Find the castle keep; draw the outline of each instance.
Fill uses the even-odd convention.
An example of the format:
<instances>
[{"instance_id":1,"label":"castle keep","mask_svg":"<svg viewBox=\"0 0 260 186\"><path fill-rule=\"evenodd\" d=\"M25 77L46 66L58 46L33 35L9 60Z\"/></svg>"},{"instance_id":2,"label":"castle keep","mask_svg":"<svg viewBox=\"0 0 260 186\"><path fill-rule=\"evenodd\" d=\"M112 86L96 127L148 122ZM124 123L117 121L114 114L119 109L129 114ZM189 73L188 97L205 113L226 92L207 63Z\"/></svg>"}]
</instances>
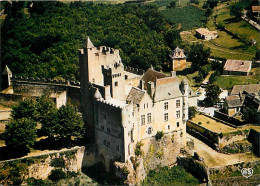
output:
<instances>
[{"instance_id":1,"label":"castle keep","mask_svg":"<svg viewBox=\"0 0 260 186\"><path fill-rule=\"evenodd\" d=\"M145 72L141 70L124 66L119 55L119 51L105 46L95 47L88 38L82 49L79 50L80 69L81 95L83 117L88 125L88 132L97 145L99 155L107 170L111 167L111 164L115 161L125 162L130 161L130 157L135 155L135 145L139 142L145 143L154 137L158 131L168 134L176 133L182 147L185 143L186 135L186 122L188 118L189 97L194 94L190 88L186 79L180 82L173 72L168 76L151 68Z\"/></svg>"}]
</instances>

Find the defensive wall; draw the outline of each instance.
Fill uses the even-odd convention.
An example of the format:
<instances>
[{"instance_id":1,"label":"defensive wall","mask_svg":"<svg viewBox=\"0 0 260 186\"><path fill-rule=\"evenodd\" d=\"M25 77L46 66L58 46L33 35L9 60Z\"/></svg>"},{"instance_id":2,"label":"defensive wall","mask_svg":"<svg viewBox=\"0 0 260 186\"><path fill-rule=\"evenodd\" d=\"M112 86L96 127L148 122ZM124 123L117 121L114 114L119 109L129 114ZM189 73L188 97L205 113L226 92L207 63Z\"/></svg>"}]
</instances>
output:
<instances>
[{"instance_id":1,"label":"defensive wall","mask_svg":"<svg viewBox=\"0 0 260 186\"><path fill-rule=\"evenodd\" d=\"M236 130L231 132L225 133L220 133L212 131L189 120L187 122L187 132L194 136L195 137L201 140L206 144L211 147L217 150L221 150L224 147L236 141L241 141L247 138L249 134L249 130Z\"/></svg>"},{"instance_id":2,"label":"defensive wall","mask_svg":"<svg viewBox=\"0 0 260 186\"><path fill-rule=\"evenodd\" d=\"M215 109L214 113L214 117L221 120L232 124L236 126L241 126L247 123L241 121L240 120L233 117L229 116L226 114L219 111L216 111Z\"/></svg>"},{"instance_id":3,"label":"defensive wall","mask_svg":"<svg viewBox=\"0 0 260 186\"><path fill-rule=\"evenodd\" d=\"M23 166L23 170L20 172L22 179L32 178L32 177L36 179L47 179L49 175L50 175L52 170L57 169L61 169L66 172L69 171L77 172L81 171L83 158L85 149L86 148L82 146L80 147L74 147L70 149L57 151L58 152L52 152L36 156L25 157L21 158L3 161L0 161L0 168L3 170L10 171L15 166ZM5 181L8 183L8 178L7 176L4 180L0 180L0 182Z\"/></svg>"}]
</instances>

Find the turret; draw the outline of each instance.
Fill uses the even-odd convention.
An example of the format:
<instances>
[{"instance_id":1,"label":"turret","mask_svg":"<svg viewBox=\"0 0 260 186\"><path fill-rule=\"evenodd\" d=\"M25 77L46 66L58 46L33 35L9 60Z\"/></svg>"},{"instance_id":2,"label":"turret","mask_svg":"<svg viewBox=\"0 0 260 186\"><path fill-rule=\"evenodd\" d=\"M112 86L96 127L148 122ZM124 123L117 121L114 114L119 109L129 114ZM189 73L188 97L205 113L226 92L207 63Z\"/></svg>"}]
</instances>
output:
<instances>
[{"instance_id":1,"label":"turret","mask_svg":"<svg viewBox=\"0 0 260 186\"><path fill-rule=\"evenodd\" d=\"M5 89L9 87L11 84L12 73L10 69L9 69L7 65L6 65L2 74L2 80L1 89Z\"/></svg>"}]
</instances>

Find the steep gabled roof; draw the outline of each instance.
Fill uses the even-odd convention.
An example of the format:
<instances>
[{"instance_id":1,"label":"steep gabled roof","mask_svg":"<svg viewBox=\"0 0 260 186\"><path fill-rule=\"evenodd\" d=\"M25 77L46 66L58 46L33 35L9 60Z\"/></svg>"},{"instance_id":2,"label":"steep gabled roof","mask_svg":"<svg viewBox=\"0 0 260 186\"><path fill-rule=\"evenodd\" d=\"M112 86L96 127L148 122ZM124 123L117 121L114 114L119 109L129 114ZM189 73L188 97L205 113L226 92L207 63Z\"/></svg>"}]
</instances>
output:
<instances>
[{"instance_id":1,"label":"steep gabled roof","mask_svg":"<svg viewBox=\"0 0 260 186\"><path fill-rule=\"evenodd\" d=\"M250 84L248 85L235 85L232 90L231 93L231 95L236 95L245 91L248 93L259 94L260 92L260 84Z\"/></svg>"},{"instance_id":2,"label":"steep gabled roof","mask_svg":"<svg viewBox=\"0 0 260 186\"><path fill-rule=\"evenodd\" d=\"M226 99L227 104L229 108L236 107L241 107L242 105L242 100L241 100L239 95L229 95L231 96L227 96Z\"/></svg>"},{"instance_id":3,"label":"steep gabled roof","mask_svg":"<svg viewBox=\"0 0 260 186\"><path fill-rule=\"evenodd\" d=\"M231 59L227 60L224 66L224 70L229 71L236 71L245 72L249 72L251 68L251 65L252 61L238 60L229 60Z\"/></svg>"},{"instance_id":4,"label":"steep gabled roof","mask_svg":"<svg viewBox=\"0 0 260 186\"><path fill-rule=\"evenodd\" d=\"M155 93L154 100L155 102L159 101L172 99L174 98L181 97L182 95L181 90L180 92L179 79L176 77L167 77L165 78L157 79L155 89Z\"/></svg>"},{"instance_id":5,"label":"steep gabled roof","mask_svg":"<svg viewBox=\"0 0 260 186\"><path fill-rule=\"evenodd\" d=\"M152 81L150 82L155 82L157 78L158 79L162 78L167 77L167 75L160 72L154 71L156 70L148 69L145 73L142 78L142 81L143 79L146 83Z\"/></svg>"},{"instance_id":6,"label":"steep gabled roof","mask_svg":"<svg viewBox=\"0 0 260 186\"><path fill-rule=\"evenodd\" d=\"M126 99L127 102L133 102L135 104L139 104L141 101L145 93L146 92L142 90L134 87L133 86L129 93L127 98Z\"/></svg>"}]
</instances>

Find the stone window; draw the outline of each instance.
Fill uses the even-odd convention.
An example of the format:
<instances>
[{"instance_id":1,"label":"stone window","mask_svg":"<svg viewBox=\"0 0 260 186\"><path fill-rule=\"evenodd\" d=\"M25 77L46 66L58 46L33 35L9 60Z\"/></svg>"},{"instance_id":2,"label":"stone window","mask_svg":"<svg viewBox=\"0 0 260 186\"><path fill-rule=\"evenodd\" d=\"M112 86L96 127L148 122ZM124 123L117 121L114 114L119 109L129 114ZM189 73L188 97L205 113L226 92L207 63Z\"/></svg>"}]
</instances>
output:
<instances>
[{"instance_id":1,"label":"stone window","mask_svg":"<svg viewBox=\"0 0 260 186\"><path fill-rule=\"evenodd\" d=\"M141 115L141 124L144 125L145 123L145 115Z\"/></svg>"},{"instance_id":2,"label":"stone window","mask_svg":"<svg viewBox=\"0 0 260 186\"><path fill-rule=\"evenodd\" d=\"M151 134L152 132L152 128L150 126L148 129L148 134Z\"/></svg>"},{"instance_id":3,"label":"stone window","mask_svg":"<svg viewBox=\"0 0 260 186\"><path fill-rule=\"evenodd\" d=\"M148 113L147 116L147 123L151 123L151 113Z\"/></svg>"},{"instance_id":4,"label":"stone window","mask_svg":"<svg viewBox=\"0 0 260 186\"><path fill-rule=\"evenodd\" d=\"M110 142L107 142L107 146L110 147Z\"/></svg>"},{"instance_id":5,"label":"stone window","mask_svg":"<svg viewBox=\"0 0 260 186\"><path fill-rule=\"evenodd\" d=\"M117 81L114 83L116 87L117 85L118 87L118 82Z\"/></svg>"},{"instance_id":6,"label":"stone window","mask_svg":"<svg viewBox=\"0 0 260 186\"><path fill-rule=\"evenodd\" d=\"M177 122L177 127L179 127L179 122Z\"/></svg>"},{"instance_id":7,"label":"stone window","mask_svg":"<svg viewBox=\"0 0 260 186\"><path fill-rule=\"evenodd\" d=\"M106 140L103 140L103 144L106 145Z\"/></svg>"},{"instance_id":8,"label":"stone window","mask_svg":"<svg viewBox=\"0 0 260 186\"><path fill-rule=\"evenodd\" d=\"M110 133L110 128L107 128L107 132Z\"/></svg>"},{"instance_id":9,"label":"stone window","mask_svg":"<svg viewBox=\"0 0 260 186\"><path fill-rule=\"evenodd\" d=\"M116 150L119 151L119 145L116 145Z\"/></svg>"},{"instance_id":10,"label":"stone window","mask_svg":"<svg viewBox=\"0 0 260 186\"><path fill-rule=\"evenodd\" d=\"M180 111L176 111L176 117L177 119L180 118Z\"/></svg>"},{"instance_id":11,"label":"stone window","mask_svg":"<svg viewBox=\"0 0 260 186\"><path fill-rule=\"evenodd\" d=\"M144 105L144 110L145 108L145 103Z\"/></svg>"},{"instance_id":12,"label":"stone window","mask_svg":"<svg viewBox=\"0 0 260 186\"><path fill-rule=\"evenodd\" d=\"M104 130L104 126L102 124L101 126L101 130Z\"/></svg>"},{"instance_id":13,"label":"stone window","mask_svg":"<svg viewBox=\"0 0 260 186\"><path fill-rule=\"evenodd\" d=\"M103 114L103 119L106 120L106 114Z\"/></svg>"},{"instance_id":14,"label":"stone window","mask_svg":"<svg viewBox=\"0 0 260 186\"><path fill-rule=\"evenodd\" d=\"M125 75L125 80L129 79L128 78L128 75Z\"/></svg>"},{"instance_id":15,"label":"stone window","mask_svg":"<svg viewBox=\"0 0 260 186\"><path fill-rule=\"evenodd\" d=\"M168 130L170 130L170 125L168 125Z\"/></svg>"},{"instance_id":16,"label":"stone window","mask_svg":"<svg viewBox=\"0 0 260 186\"><path fill-rule=\"evenodd\" d=\"M168 121L168 113L165 113L164 116L164 121Z\"/></svg>"},{"instance_id":17,"label":"stone window","mask_svg":"<svg viewBox=\"0 0 260 186\"><path fill-rule=\"evenodd\" d=\"M147 109L148 107L148 102L147 104Z\"/></svg>"},{"instance_id":18,"label":"stone window","mask_svg":"<svg viewBox=\"0 0 260 186\"><path fill-rule=\"evenodd\" d=\"M180 100L176 100L176 108L179 108L180 106Z\"/></svg>"},{"instance_id":19,"label":"stone window","mask_svg":"<svg viewBox=\"0 0 260 186\"><path fill-rule=\"evenodd\" d=\"M165 102L164 105L164 110L168 110L168 102Z\"/></svg>"}]
</instances>

